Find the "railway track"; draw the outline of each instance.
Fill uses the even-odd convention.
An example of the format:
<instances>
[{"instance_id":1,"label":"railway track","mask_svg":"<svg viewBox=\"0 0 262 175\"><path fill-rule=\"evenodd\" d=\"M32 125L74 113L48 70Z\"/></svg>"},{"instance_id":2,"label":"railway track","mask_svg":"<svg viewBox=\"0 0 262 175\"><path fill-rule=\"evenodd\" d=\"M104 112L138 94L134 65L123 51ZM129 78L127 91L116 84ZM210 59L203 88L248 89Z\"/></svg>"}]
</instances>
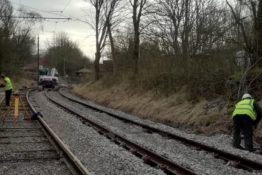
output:
<instances>
[{"instance_id":1,"label":"railway track","mask_svg":"<svg viewBox=\"0 0 262 175\"><path fill-rule=\"evenodd\" d=\"M176 140L191 147L196 150L203 151L213 154L215 159L221 159L226 162L225 163L225 164L229 164L234 167L250 171L250 172L255 171L261 171L262 169L262 164L253 160L248 159L231 153L220 150L215 148L196 141L188 139L172 133L167 132L139 122L126 118L111 112L103 108L99 108L94 105L85 103L86 102L80 101L65 94L60 90L59 93L60 95L68 100L77 104L82 105L86 107L95 111L104 113L110 116L118 119L126 123L129 123L133 125L136 125L143 128L148 132L152 133L156 133L166 138ZM56 102L52 99L50 98L51 102L52 101L61 107L66 108L60 104ZM77 115L75 111L69 111ZM71 109L67 109L65 110L69 110ZM82 119L85 117L81 117Z\"/></svg>"},{"instance_id":2,"label":"railway track","mask_svg":"<svg viewBox=\"0 0 262 175\"><path fill-rule=\"evenodd\" d=\"M48 174L53 175L91 175L91 173L86 170L80 162L68 149L63 143L48 126L43 119L39 117L39 120L30 120L32 113L36 111L28 100L28 94L26 89L19 92L19 117L15 119L14 114L15 105L14 104L14 97L12 97L10 108L6 108L2 101L0 108L1 115L0 136L0 159L1 165L0 170L0 174L4 174L8 175L12 174L35 174L44 175Z\"/></svg>"},{"instance_id":3,"label":"railway track","mask_svg":"<svg viewBox=\"0 0 262 175\"><path fill-rule=\"evenodd\" d=\"M182 166L162 156L131 141L120 135L101 125L88 119L80 114L63 105L49 97L46 90L45 94L48 99L53 103L67 112L72 114L80 120L85 124L94 128L100 134L106 137L113 142L118 145L124 148L133 154L142 159L143 159L144 163L145 163L153 167L159 168L160 169L168 175L195 175L197 174L187 167Z\"/></svg>"}]
</instances>

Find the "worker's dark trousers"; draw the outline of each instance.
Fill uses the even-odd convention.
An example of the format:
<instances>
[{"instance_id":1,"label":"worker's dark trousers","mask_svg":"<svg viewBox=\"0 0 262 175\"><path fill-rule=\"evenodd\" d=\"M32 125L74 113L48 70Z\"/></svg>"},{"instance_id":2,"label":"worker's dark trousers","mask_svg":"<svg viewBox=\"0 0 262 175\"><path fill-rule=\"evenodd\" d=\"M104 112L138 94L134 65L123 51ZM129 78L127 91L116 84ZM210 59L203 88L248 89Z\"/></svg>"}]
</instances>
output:
<instances>
[{"instance_id":1,"label":"worker's dark trousers","mask_svg":"<svg viewBox=\"0 0 262 175\"><path fill-rule=\"evenodd\" d=\"M233 146L237 148L240 148L241 138L240 134L241 132L244 136L245 149L251 151L253 151L253 122L251 118L249 116L245 115L238 115L233 118L234 125L233 138Z\"/></svg>"},{"instance_id":2,"label":"worker's dark trousers","mask_svg":"<svg viewBox=\"0 0 262 175\"><path fill-rule=\"evenodd\" d=\"M6 106L10 106L10 101L12 93L12 90L6 90L5 93L5 98Z\"/></svg>"}]
</instances>

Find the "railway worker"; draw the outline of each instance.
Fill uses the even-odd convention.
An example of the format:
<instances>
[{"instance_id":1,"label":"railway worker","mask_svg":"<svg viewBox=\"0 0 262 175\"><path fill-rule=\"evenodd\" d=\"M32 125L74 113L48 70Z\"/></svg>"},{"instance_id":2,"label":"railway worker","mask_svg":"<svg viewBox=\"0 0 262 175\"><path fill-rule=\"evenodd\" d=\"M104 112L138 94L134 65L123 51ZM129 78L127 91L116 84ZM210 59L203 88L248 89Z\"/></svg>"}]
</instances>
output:
<instances>
[{"instance_id":1,"label":"railway worker","mask_svg":"<svg viewBox=\"0 0 262 175\"><path fill-rule=\"evenodd\" d=\"M242 100L238 102L235 106L235 109L232 116L234 125L233 130L233 147L240 149L244 149L240 146L241 140L240 133L244 134L245 149L252 152L253 150L254 152L253 145L253 128L256 128L262 116L261 108L260 107L251 95L247 93L246 93L242 96Z\"/></svg>"},{"instance_id":2,"label":"railway worker","mask_svg":"<svg viewBox=\"0 0 262 175\"><path fill-rule=\"evenodd\" d=\"M1 74L1 78L4 80L5 94L5 100L6 106L10 106L10 101L12 93L13 87L11 80L11 79L3 74Z\"/></svg>"}]
</instances>

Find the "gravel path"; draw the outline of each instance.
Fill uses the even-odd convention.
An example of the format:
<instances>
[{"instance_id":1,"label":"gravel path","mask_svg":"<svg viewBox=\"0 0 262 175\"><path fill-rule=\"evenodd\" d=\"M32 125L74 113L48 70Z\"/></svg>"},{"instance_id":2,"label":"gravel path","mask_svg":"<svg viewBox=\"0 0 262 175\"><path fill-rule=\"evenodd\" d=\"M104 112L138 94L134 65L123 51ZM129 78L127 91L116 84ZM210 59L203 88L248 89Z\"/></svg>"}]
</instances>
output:
<instances>
[{"instance_id":1,"label":"gravel path","mask_svg":"<svg viewBox=\"0 0 262 175\"><path fill-rule=\"evenodd\" d=\"M157 134L151 134L147 133L141 128L133 125L127 124L121 121L107 115L103 113L95 112L81 105L77 105L74 103L61 97L57 92L50 92L52 97L67 105L73 109L80 112L87 117L106 126L110 126L110 129L140 144L166 156L174 161L180 162L181 164L185 164L189 166L200 174L248 174L248 172L241 170L236 169L226 165L222 160L214 159L213 156L202 151L196 151L189 148L173 140L166 139L161 136ZM217 135L213 137L198 137L197 139L205 142L214 143L222 145L230 145L230 141L231 139L227 136L222 135L222 136ZM259 157L257 160L261 159L262 157L252 154L248 153L256 158ZM246 151L242 151L245 156L247 153ZM139 120L136 116L134 120ZM69 96L68 92L62 92L65 93ZM184 133L180 133L184 135L189 135ZM140 118L140 122L144 122L141 120ZM255 173L249 173L254 175ZM150 121L145 121L150 123ZM216 142L219 140L221 142ZM256 173L257 175L261 173ZM174 131L178 132L177 130ZM130 115L127 116L130 117Z\"/></svg>"},{"instance_id":2,"label":"gravel path","mask_svg":"<svg viewBox=\"0 0 262 175\"><path fill-rule=\"evenodd\" d=\"M51 103L44 97L43 92L33 92L29 100L34 100L40 107L35 109L39 111L44 115L44 119L49 125L64 142L89 170L93 172L97 175L112 175L117 175L115 174L124 175L160 175L165 174L160 170L156 169L144 164L142 160L136 157L124 149L118 146L111 142L106 138L100 135L92 128L85 125L73 116L69 114L58 108Z\"/></svg>"}]
</instances>

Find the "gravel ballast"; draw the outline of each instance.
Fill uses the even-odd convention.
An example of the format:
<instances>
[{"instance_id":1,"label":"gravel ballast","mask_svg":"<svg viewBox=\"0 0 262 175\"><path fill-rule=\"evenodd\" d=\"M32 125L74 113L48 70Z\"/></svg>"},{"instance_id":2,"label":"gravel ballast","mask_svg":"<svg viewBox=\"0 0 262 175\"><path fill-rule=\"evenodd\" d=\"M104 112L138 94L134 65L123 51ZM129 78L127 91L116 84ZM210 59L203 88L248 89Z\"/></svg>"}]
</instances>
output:
<instances>
[{"instance_id":1,"label":"gravel ballast","mask_svg":"<svg viewBox=\"0 0 262 175\"><path fill-rule=\"evenodd\" d=\"M81 105L77 105L74 103L63 98L58 94L56 92L52 92L52 98L58 99L65 104L70 105L72 110L73 109L81 111L81 114L85 115L93 120L95 120L106 126L110 126L111 129L138 143L158 152L168 157L173 160L177 160L184 164L188 164L196 171L207 174L247 174L249 172L233 168L224 164L223 160L214 159L213 156L202 151L197 152L183 145L172 140L165 139L157 134L149 134L145 132L140 128L136 126L124 123L109 116L103 113L95 112ZM192 134L189 134L171 127L145 120L140 119L140 118L107 108L105 109L119 114L123 117L126 117L135 121L144 123L148 124L153 127L160 128L166 131L192 139L220 149L235 153L243 157L247 157L253 160L260 161L262 160L261 156L246 151L242 151L232 148L231 143L231 137L224 135L217 135L212 137L200 136ZM74 96L63 90L63 94L92 105L97 105L91 102L86 101ZM103 108L105 107L97 106Z\"/></svg>"},{"instance_id":2,"label":"gravel ballast","mask_svg":"<svg viewBox=\"0 0 262 175\"><path fill-rule=\"evenodd\" d=\"M3 175L71 175L71 173L69 172L67 167L65 166L63 162L53 160L55 161L38 161L18 162L9 162L1 163L0 170L0 174Z\"/></svg>"},{"instance_id":3,"label":"gravel ballast","mask_svg":"<svg viewBox=\"0 0 262 175\"><path fill-rule=\"evenodd\" d=\"M228 135L220 134L209 136L192 134L163 124L154 122L146 119L142 119L136 116L114 109L102 106L95 103L91 101L84 99L72 94L66 89L61 89L60 92L64 95L82 102L95 107L102 110L109 112L111 112L123 118L124 118L140 123L146 124L151 127L163 130L164 131L190 139L197 141L224 151L238 155L242 157L248 158L252 160L256 160L262 163L262 156L258 156L257 154L251 153L247 151L236 149L232 147L232 137ZM231 119L230 117L229 120Z\"/></svg>"},{"instance_id":4,"label":"gravel ballast","mask_svg":"<svg viewBox=\"0 0 262 175\"><path fill-rule=\"evenodd\" d=\"M60 109L55 106L44 97L43 92L33 92L29 100L34 100L37 104L38 108L35 109L43 114L45 120L48 124L70 149L81 161L86 167L90 171L97 175L111 174L132 175L160 175L165 174L160 169L153 168L148 165L143 163L143 161L124 149L124 148L118 146L103 136L99 134L92 128L87 126L77 119L72 115L67 113Z\"/></svg>"}]
</instances>

